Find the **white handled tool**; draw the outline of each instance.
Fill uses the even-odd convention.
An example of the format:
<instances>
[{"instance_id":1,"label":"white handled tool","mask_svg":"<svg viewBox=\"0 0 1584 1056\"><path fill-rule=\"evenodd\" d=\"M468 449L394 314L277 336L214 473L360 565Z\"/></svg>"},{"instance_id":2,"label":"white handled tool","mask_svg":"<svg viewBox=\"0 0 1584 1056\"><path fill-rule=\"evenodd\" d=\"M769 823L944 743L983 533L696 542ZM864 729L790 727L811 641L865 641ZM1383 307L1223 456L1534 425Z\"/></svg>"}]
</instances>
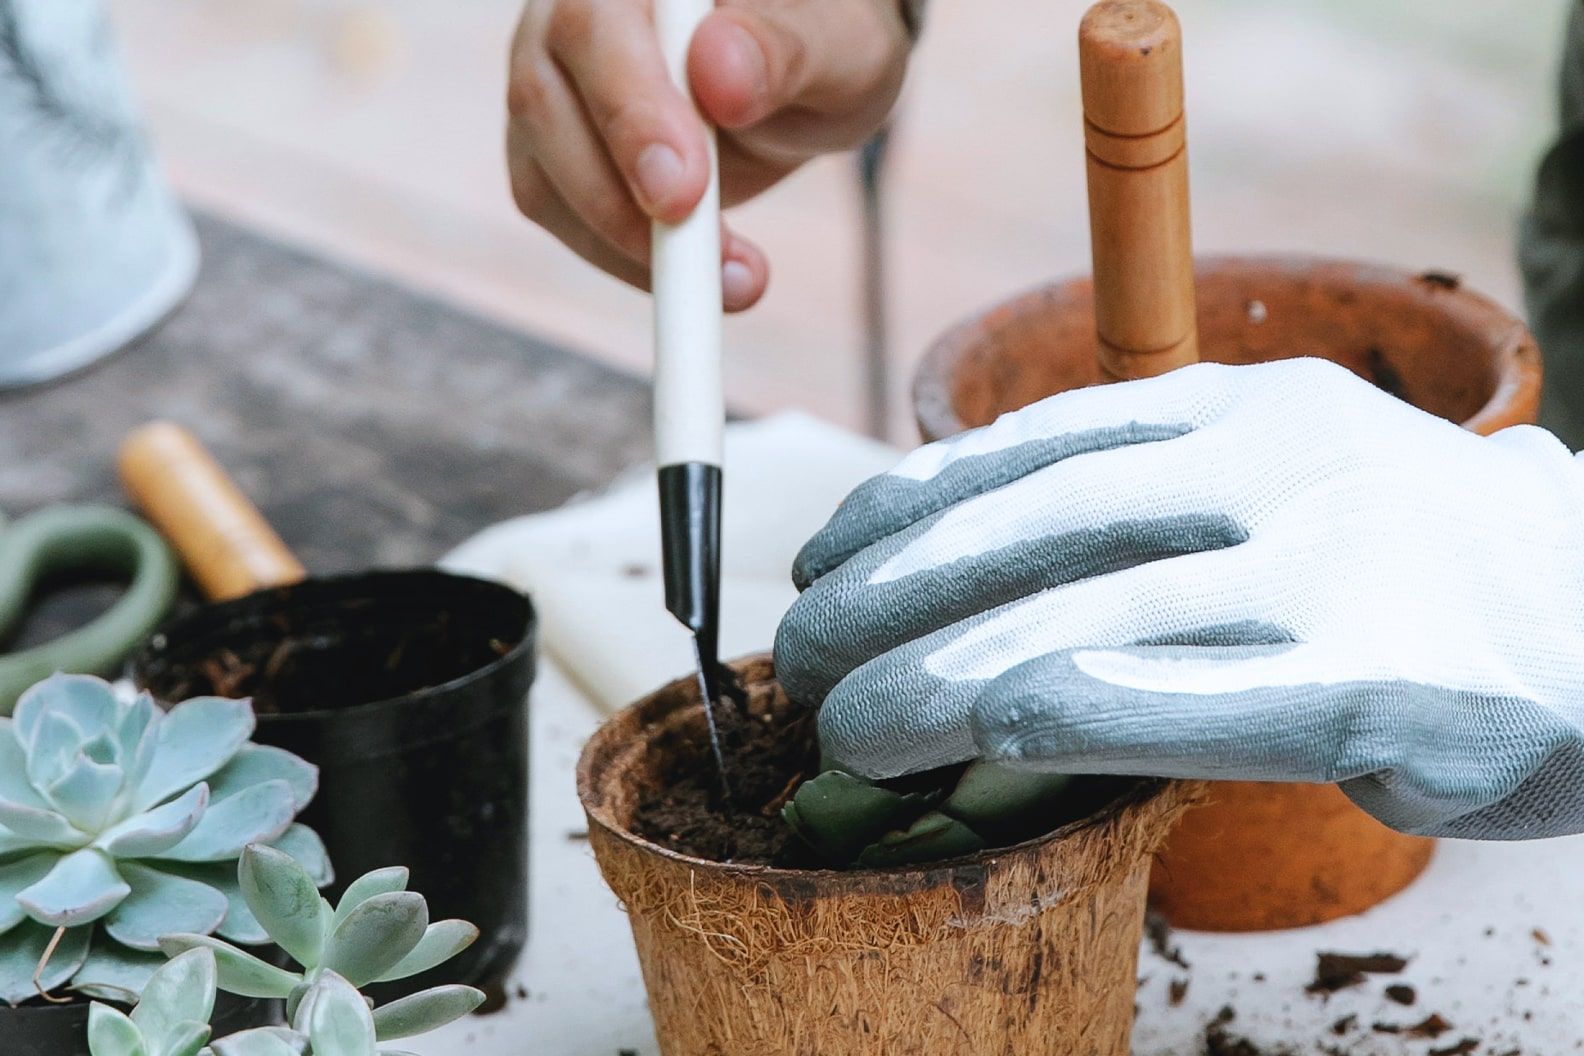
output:
<instances>
[{"instance_id":1,"label":"white handled tool","mask_svg":"<svg viewBox=\"0 0 1584 1056\"><path fill-rule=\"evenodd\" d=\"M702 695L714 754L725 788L725 776L713 711L722 683L718 654L723 426L725 414L722 375L722 296L719 183L713 129L709 129L709 185L693 213L679 224L653 224L652 280L655 308L654 408L666 603L669 611L693 633ZM691 99L686 69L689 46L697 26L714 7L713 0L654 0L654 18L661 49L675 84Z\"/></svg>"}]
</instances>

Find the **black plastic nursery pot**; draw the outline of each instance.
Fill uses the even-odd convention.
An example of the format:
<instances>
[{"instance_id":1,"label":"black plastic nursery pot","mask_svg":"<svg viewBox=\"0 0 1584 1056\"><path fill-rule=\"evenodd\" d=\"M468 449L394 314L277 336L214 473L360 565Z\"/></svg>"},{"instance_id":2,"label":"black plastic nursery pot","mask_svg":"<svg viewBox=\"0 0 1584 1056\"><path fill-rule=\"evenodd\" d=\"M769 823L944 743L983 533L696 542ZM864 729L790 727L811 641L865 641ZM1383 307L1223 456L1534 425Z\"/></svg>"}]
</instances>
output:
<instances>
[{"instance_id":1,"label":"black plastic nursery pot","mask_svg":"<svg viewBox=\"0 0 1584 1056\"><path fill-rule=\"evenodd\" d=\"M433 975L403 982L403 991L436 982L464 982L489 990L502 982L522 950L527 934L528 692L535 673L533 608L524 595L498 583L425 569L318 578L203 607L173 621L152 637L132 659L131 678L166 703L206 694L252 698L259 721L254 740L289 750L320 767L320 789L301 819L324 838L340 886L371 869L402 864L411 869L410 888L427 896L433 918L461 917L479 926L480 940Z\"/></svg>"},{"instance_id":2,"label":"black plastic nursery pot","mask_svg":"<svg viewBox=\"0 0 1584 1056\"><path fill-rule=\"evenodd\" d=\"M90 1003L82 998L64 1004L32 1003L13 1008L0 1003L0 1053L4 1056L89 1056L87 1031ZM276 1000L243 998L221 992L216 998L212 1019L213 1037L217 1038L248 1029L282 1022L282 1002Z\"/></svg>"}]
</instances>

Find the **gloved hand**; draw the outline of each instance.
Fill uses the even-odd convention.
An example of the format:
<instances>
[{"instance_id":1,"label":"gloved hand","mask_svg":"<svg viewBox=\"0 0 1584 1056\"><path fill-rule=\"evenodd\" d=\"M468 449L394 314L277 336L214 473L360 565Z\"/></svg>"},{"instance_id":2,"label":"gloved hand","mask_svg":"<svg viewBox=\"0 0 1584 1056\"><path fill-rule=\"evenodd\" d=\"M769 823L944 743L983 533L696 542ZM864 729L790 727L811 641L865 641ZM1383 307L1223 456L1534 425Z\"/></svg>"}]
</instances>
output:
<instances>
[{"instance_id":1,"label":"gloved hand","mask_svg":"<svg viewBox=\"0 0 1584 1056\"><path fill-rule=\"evenodd\" d=\"M819 731L827 755L864 776L887 777L982 756L1059 772L1341 783L1354 802L1400 831L1477 838L1529 838L1584 831L1584 471L1550 434L1526 425L1483 439L1399 401L1328 362L1297 360L1253 367L1194 366L1154 379L1060 394L973 432L916 450L894 470L859 487L798 556L793 575L804 592L779 629L777 673L794 698L823 704Z\"/></svg>"}]
</instances>

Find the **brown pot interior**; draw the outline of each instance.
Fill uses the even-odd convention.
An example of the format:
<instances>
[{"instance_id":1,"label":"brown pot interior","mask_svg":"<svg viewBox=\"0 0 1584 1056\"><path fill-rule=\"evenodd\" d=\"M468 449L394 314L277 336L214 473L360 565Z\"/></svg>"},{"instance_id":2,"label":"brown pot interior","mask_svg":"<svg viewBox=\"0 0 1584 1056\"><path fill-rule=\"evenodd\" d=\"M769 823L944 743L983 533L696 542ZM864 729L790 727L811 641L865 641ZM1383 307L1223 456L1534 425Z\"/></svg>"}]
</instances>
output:
<instances>
[{"instance_id":1,"label":"brown pot interior","mask_svg":"<svg viewBox=\"0 0 1584 1056\"><path fill-rule=\"evenodd\" d=\"M1529 419L1539 398L1539 355L1524 325L1499 306L1448 278L1348 262L1288 258L1224 257L1200 259L1197 268L1197 305L1202 359L1220 363L1249 364L1310 355L1331 360L1420 408L1484 433ZM1107 381L1096 359L1091 281L1086 278L1052 284L1020 296L951 330L934 346L919 375L915 393L921 428L930 439L991 422L1000 414L1062 391Z\"/></svg>"}]
</instances>

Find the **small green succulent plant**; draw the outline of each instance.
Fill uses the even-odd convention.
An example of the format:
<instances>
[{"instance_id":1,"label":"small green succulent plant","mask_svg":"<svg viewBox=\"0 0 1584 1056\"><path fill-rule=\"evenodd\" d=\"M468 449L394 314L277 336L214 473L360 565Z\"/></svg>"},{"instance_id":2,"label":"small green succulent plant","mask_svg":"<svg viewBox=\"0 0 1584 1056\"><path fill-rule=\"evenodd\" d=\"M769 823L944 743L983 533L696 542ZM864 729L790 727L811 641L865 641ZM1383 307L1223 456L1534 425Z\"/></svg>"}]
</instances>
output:
<instances>
[{"instance_id":1,"label":"small green succulent plant","mask_svg":"<svg viewBox=\"0 0 1584 1056\"><path fill-rule=\"evenodd\" d=\"M136 1006L127 1014L96 1000L89 1009L88 1042L91 1056L198 1056L211 1035L209 1023L216 996L216 966L212 952L196 949L173 959L152 973Z\"/></svg>"},{"instance_id":2,"label":"small green succulent plant","mask_svg":"<svg viewBox=\"0 0 1584 1056\"><path fill-rule=\"evenodd\" d=\"M23 693L11 718L0 718L0 1000L16 1004L69 983L87 995L131 1002L162 962L158 939L168 933L220 934L240 944L259 944L269 938L242 899L234 863L248 844L269 843L296 859L315 884L329 883L332 874L323 844L313 832L293 820L317 791L318 769L286 751L249 743L256 722L249 702L209 697L191 699L163 712L146 693L124 700L104 680L84 675L54 675Z\"/></svg>"},{"instance_id":3,"label":"small green succulent plant","mask_svg":"<svg viewBox=\"0 0 1584 1056\"><path fill-rule=\"evenodd\" d=\"M890 784L873 783L839 769L828 769L801 785L783 809L783 817L798 836L826 862L835 867L882 868L943 860L1030 838L1048 830L1055 806L1073 780L1067 775L1037 773L979 760L965 767Z\"/></svg>"},{"instance_id":4,"label":"small green succulent plant","mask_svg":"<svg viewBox=\"0 0 1584 1056\"><path fill-rule=\"evenodd\" d=\"M400 1001L371 1010L367 1001L349 981L331 970L321 973L304 998L293 1028L263 1028L235 1034L214 1044L211 1056L407 1056L411 1054L379 1047L382 1042L414 1036L444 1024L401 1014Z\"/></svg>"},{"instance_id":5,"label":"small green succulent plant","mask_svg":"<svg viewBox=\"0 0 1584 1056\"><path fill-rule=\"evenodd\" d=\"M287 1018L302 1034L313 998L320 980L334 975L355 988L404 979L440 965L470 945L479 935L475 925L456 919L430 922L427 903L421 894L407 891L408 871L400 866L372 871L351 882L336 907L319 895L314 877L289 855L265 845L246 848L238 866L239 886L251 916L301 968L295 971L273 965L214 937L201 934L168 934L159 945L173 956L192 949L207 948L216 956L219 987L238 996L287 999ZM393 1001L372 1013L383 1037L397 1037L432 1029L472 1011L485 998L481 991L466 986L440 986Z\"/></svg>"}]
</instances>

